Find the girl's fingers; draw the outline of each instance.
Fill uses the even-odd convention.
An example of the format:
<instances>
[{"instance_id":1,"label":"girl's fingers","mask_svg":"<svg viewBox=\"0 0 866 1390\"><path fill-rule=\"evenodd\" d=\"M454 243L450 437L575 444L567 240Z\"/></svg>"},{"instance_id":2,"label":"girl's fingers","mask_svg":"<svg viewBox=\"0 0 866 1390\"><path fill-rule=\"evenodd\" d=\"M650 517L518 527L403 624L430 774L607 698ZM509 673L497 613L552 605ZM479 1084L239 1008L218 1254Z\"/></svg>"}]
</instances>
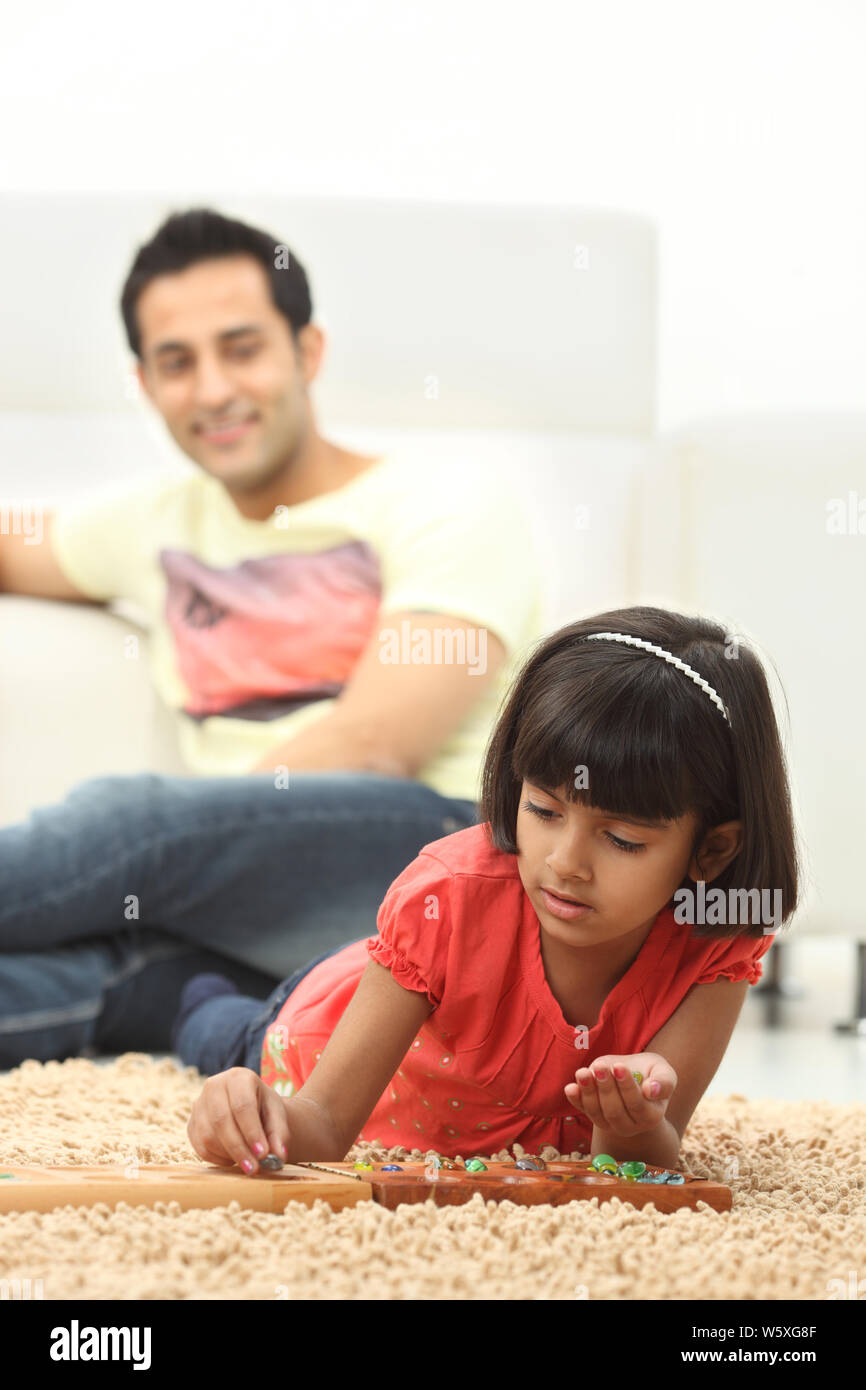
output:
<instances>
[{"instance_id":1,"label":"girl's fingers","mask_svg":"<svg viewBox=\"0 0 866 1390\"><path fill-rule=\"evenodd\" d=\"M673 1091L673 1085L658 1081L657 1079L646 1079L641 1083L640 1092L644 1099L651 1102L657 1102L669 1099ZM656 1087L658 1088L657 1093L653 1094Z\"/></svg>"},{"instance_id":2,"label":"girl's fingers","mask_svg":"<svg viewBox=\"0 0 866 1390\"><path fill-rule=\"evenodd\" d=\"M650 1101L669 1100L677 1086L678 1079L676 1072L665 1059L656 1054L646 1054L642 1056L636 1056L626 1059L634 1069L642 1073L641 1091ZM654 1095L651 1088L656 1083L660 1088L658 1094Z\"/></svg>"},{"instance_id":3,"label":"girl's fingers","mask_svg":"<svg viewBox=\"0 0 866 1390\"><path fill-rule=\"evenodd\" d=\"M221 1167L233 1166L234 1161L229 1155L219 1148L206 1119L199 1098L195 1103L187 1128L187 1132L191 1146L199 1157Z\"/></svg>"},{"instance_id":4,"label":"girl's fingers","mask_svg":"<svg viewBox=\"0 0 866 1390\"><path fill-rule=\"evenodd\" d=\"M197 1155L207 1161L216 1163L222 1166L231 1162L226 1155L215 1148L212 1137L209 1133L207 1122L204 1115L203 1095L197 1098L193 1105L192 1111L187 1126L187 1134L190 1144Z\"/></svg>"},{"instance_id":5,"label":"girl's fingers","mask_svg":"<svg viewBox=\"0 0 866 1390\"><path fill-rule=\"evenodd\" d=\"M586 1113L582 1092L582 1088L576 1083L569 1083L564 1089L566 1098L572 1106L576 1109Z\"/></svg>"},{"instance_id":6,"label":"girl's fingers","mask_svg":"<svg viewBox=\"0 0 866 1390\"><path fill-rule=\"evenodd\" d=\"M575 1090L576 1094L572 1101L594 1124L603 1124L603 1117L600 1106L597 1086L594 1081L593 1075L589 1069L582 1069L576 1073Z\"/></svg>"},{"instance_id":7,"label":"girl's fingers","mask_svg":"<svg viewBox=\"0 0 866 1390\"><path fill-rule=\"evenodd\" d=\"M613 1076L610 1066L600 1064L593 1068L583 1069L577 1073L577 1079L580 1083L580 1097L583 1108L593 1123L609 1128L639 1127L642 1101L638 1102L639 1093L634 1079L630 1074L621 1081ZM629 1082L632 1088L631 1107L626 1103L625 1094Z\"/></svg>"},{"instance_id":8,"label":"girl's fingers","mask_svg":"<svg viewBox=\"0 0 866 1390\"><path fill-rule=\"evenodd\" d=\"M642 1090L647 1081L638 1082L630 1069L617 1063L611 1070L613 1082L618 1088L625 1112L636 1126L645 1121L655 1124L658 1115L650 1104L650 1099ZM616 1076L615 1071L620 1071L624 1075Z\"/></svg>"},{"instance_id":9,"label":"girl's fingers","mask_svg":"<svg viewBox=\"0 0 866 1390\"><path fill-rule=\"evenodd\" d=\"M234 1166L234 1160L226 1154L217 1151L205 1145L194 1146L198 1154L206 1161L214 1164L220 1167L226 1168Z\"/></svg>"},{"instance_id":10,"label":"girl's fingers","mask_svg":"<svg viewBox=\"0 0 866 1390\"><path fill-rule=\"evenodd\" d=\"M199 1156L222 1167L237 1165L250 1174L258 1169L260 1159L273 1152L286 1160L291 1136L285 1103L253 1070L237 1067L209 1078L194 1105L187 1128L190 1143Z\"/></svg>"},{"instance_id":11,"label":"girl's fingers","mask_svg":"<svg viewBox=\"0 0 866 1390\"><path fill-rule=\"evenodd\" d=\"M257 1160L252 1154L234 1120L225 1092L221 1098L212 1097L207 1113L206 1123L211 1146L224 1153L231 1164L236 1164L250 1174L257 1166Z\"/></svg>"},{"instance_id":12,"label":"girl's fingers","mask_svg":"<svg viewBox=\"0 0 866 1390\"><path fill-rule=\"evenodd\" d=\"M287 1160L291 1135L285 1103L270 1087L265 1086L261 1097L262 1119L267 1135L268 1151L279 1155L283 1160Z\"/></svg>"},{"instance_id":13,"label":"girl's fingers","mask_svg":"<svg viewBox=\"0 0 866 1390\"><path fill-rule=\"evenodd\" d=\"M614 1077L611 1067L603 1065L595 1070L596 1085L603 1124L614 1128L636 1123L635 1115L629 1111L624 1097L625 1079L621 1082ZM634 1085L634 1079L629 1075L627 1079Z\"/></svg>"},{"instance_id":14,"label":"girl's fingers","mask_svg":"<svg viewBox=\"0 0 866 1390\"><path fill-rule=\"evenodd\" d=\"M656 1075L649 1077L645 1075L641 1083L636 1082L630 1067L615 1059L610 1062L599 1058L592 1066L578 1070L575 1075L575 1082L565 1088L567 1099L597 1126L639 1132L642 1128L649 1129L659 1123L659 1104L667 1101L675 1088L675 1076L667 1065L659 1067L656 1058ZM661 1087L657 1096L648 1095L655 1082ZM614 1074L614 1067L625 1073L620 1078Z\"/></svg>"},{"instance_id":15,"label":"girl's fingers","mask_svg":"<svg viewBox=\"0 0 866 1390\"><path fill-rule=\"evenodd\" d=\"M248 1068L236 1067L226 1073L226 1086L231 1113L245 1149L238 1161L242 1165L244 1160L252 1161L257 1167L258 1162L269 1150L269 1143L263 1122L260 1106L268 1089L263 1085L257 1073Z\"/></svg>"},{"instance_id":16,"label":"girl's fingers","mask_svg":"<svg viewBox=\"0 0 866 1390\"><path fill-rule=\"evenodd\" d=\"M209 1078L197 1103L199 1110L199 1135L202 1142L212 1152L221 1153L249 1173L255 1171L258 1165L257 1155L252 1151L252 1145L259 1142L262 1146L262 1157L267 1150L264 1146L266 1142L259 1115L255 1084L259 1079L250 1069L235 1068ZM251 1111L255 1109L254 1121Z\"/></svg>"}]
</instances>

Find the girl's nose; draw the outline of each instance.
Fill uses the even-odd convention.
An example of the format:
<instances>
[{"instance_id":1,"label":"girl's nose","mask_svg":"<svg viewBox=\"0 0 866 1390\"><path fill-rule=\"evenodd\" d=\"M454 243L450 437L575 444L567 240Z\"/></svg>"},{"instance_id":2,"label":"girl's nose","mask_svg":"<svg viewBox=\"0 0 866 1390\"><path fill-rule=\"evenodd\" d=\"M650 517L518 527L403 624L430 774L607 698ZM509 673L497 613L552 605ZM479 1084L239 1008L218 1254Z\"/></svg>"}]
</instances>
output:
<instances>
[{"instance_id":1,"label":"girl's nose","mask_svg":"<svg viewBox=\"0 0 866 1390\"><path fill-rule=\"evenodd\" d=\"M588 881L592 878L592 866L588 835L576 827L570 835L566 835L557 843L557 847L548 857L546 861L548 867L563 883L572 878Z\"/></svg>"},{"instance_id":2,"label":"girl's nose","mask_svg":"<svg viewBox=\"0 0 866 1390\"><path fill-rule=\"evenodd\" d=\"M565 883L572 879L588 883L592 878L592 872L588 855L581 853L575 853L570 855L557 854L549 856L546 861L547 866L560 882Z\"/></svg>"}]
</instances>

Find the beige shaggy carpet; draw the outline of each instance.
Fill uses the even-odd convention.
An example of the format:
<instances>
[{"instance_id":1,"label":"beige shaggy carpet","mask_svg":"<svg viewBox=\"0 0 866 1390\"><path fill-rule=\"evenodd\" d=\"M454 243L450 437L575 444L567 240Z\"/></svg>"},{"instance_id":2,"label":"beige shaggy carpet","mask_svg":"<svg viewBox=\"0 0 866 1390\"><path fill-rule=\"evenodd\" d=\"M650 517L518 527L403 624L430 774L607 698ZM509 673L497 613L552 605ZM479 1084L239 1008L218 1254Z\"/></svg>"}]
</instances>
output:
<instances>
[{"instance_id":1,"label":"beige shaggy carpet","mask_svg":"<svg viewBox=\"0 0 866 1390\"><path fill-rule=\"evenodd\" d=\"M437 1208L430 1202L389 1211L372 1202L336 1213L319 1201L311 1209L293 1202L281 1216L229 1208L183 1212L176 1206L60 1209L0 1216L0 1279L41 1279L44 1299L371 1299L614 1300L647 1299L828 1300L833 1290L866 1277L866 1105L751 1100L733 1095L704 1099L686 1132L679 1165L697 1176L727 1181L733 1191L733 1211L682 1210L670 1215L618 1201L578 1200L558 1208L487 1203L477 1193L466 1207ZM204 1081L195 1070L130 1052L106 1066L80 1059L42 1064L30 1061L0 1078L0 1164L197 1162L185 1134L190 1108ZM421 1158L420 1152L364 1145L346 1157Z\"/></svg>"}]
</instances>

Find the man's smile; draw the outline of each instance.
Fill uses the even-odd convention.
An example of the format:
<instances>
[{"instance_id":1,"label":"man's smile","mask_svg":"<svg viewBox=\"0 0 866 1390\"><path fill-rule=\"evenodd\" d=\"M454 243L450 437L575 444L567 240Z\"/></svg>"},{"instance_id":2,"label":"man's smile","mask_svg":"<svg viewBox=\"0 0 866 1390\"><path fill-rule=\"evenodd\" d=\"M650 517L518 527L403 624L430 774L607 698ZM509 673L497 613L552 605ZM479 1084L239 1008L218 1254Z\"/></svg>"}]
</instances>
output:
<instances>
[{"instance_id":1,"label":"man's smile","mask_svg":"<svg viewBox=\"0 0 866 1390\"><path fill-rule=\"evenodd\" d=\"M202 425L194 426L194 432L208 443L216 445L230 445L235 443L246 436L258 421L258 416L253 415L239 420L234 420L206 426Z\"/></svg>"}]
</instances>

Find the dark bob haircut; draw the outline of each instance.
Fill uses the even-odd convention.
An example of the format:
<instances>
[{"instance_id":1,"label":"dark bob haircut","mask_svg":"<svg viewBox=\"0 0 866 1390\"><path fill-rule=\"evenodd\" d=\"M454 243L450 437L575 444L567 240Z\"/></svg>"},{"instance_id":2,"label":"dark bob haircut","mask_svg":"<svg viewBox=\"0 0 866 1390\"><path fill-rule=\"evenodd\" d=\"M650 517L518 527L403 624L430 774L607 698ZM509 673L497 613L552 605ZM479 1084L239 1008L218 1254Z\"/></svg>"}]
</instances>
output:
<instances>
[{"instance_id":1,"label":"dark bob haircut","mask_svg":"<svg viewBox=\"0 0 866 1390\"><path fill-rule=\"evenodd\" d=\"M652 607L632 607L604 612L563 627L537 643L516 678L487 747L482 775L481 817L493 847L515 855L517 813L524 779L553 792L566 787L567 800L613 814L674 821L690 811L698 818L693 854L710 828L730 820L742 821L741 849L706 890L781 890L781 921L788 920L797 906L799 871L796 836L784 756L765 672L752 650L713 621ZM664 648L698 672L720 696L730 715L730 726L714 701L683 672L657 655L614 641L585 641L589 633L616 632L643 639ZM699 936L763 936L763 927L754 918L743 926L696 924L692 931ZM576 787L575 770L582 765L588 769L588 787ZM680 887L695 887L687 874Z\"/></svg>"},{"instance_id":2,"label":"dark bob haircut","mask_svg":"<svg viewBox=\"0 0 866 1390\"><path fill-rule=\"evenodd\" d=\"M268 233L204 207L171 215L158 229L151 239L139 248L122 290L120 304L128 342L134 354L141 359L141 339L135 311L138 298L146 286L158 276L183 270L199 262L239 255L253 256L262 266L268 279L274 304L288 321L293 338L312 318L312 304L306 272L293 253L288 253L288 264L277 266L277 249L285 244ZM287 259L284 251L279 259Z\"/></svg>"}]
</instances>

